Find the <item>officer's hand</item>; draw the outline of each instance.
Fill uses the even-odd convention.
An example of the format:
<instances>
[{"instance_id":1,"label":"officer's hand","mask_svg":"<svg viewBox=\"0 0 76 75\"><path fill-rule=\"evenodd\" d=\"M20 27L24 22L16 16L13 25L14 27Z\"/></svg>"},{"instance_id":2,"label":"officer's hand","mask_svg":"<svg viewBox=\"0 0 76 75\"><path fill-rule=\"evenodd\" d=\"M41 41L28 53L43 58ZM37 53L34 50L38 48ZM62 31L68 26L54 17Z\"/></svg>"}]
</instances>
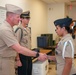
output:
<instances>
[{"instance_id":1,"label":"officer's hand","mask_svg":"<svg viewBox=\"0 0 76 75\"><path fill-rule=\"evenodd\" d=\"M38 60L43 61L45 61L47 59L47 55L42 53L39 53L39 55Z\"/></svg>"},{"instance_id":2,"label":"officer's hand","mask_svg":"<svg viewBox=\"0 0 76 75\"><path fill-rule=\"evenodd\" d=\"M16 61L16 66L20 66L21 68L22 64L20 60L19 60Z\"/></svg>"}]
</instances>

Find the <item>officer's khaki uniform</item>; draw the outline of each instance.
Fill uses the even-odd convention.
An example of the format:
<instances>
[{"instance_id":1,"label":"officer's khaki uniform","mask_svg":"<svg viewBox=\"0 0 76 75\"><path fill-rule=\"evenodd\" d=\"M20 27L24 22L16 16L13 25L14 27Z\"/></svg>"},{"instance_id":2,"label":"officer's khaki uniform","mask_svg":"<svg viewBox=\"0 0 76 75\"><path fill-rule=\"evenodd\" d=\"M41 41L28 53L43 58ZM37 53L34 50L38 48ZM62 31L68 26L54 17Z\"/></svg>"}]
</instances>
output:
<instances>
[{"instance_id":1,"label":"officer's khaki uniform","mask_svg":"<svg viewBox=\"0 0 76 75\"><path fill-rule=\"evenodd\" d=\"M14 32L10 24L5 21L0 27L0 75L15 75L15 58L17 53L16 52L16 51L11 48L11 46L18 43L18 42L15 36L14 37Z\"/></svg>"},{"instance_id":2,"label":"officer's khaki uniform","mask_svg":"<svg viewBox=\"0 0 76 75\"><path fill-rule=\"evenodd\" d=\"M62 75L63 70L65 63L65 57L75 58L74 57L74 45L73 40L70 34L68 34L62 38L58 44L57 48L56 49L56 53L57 67L57 75ZM70 73L70 75L75 74L76 74L76 69L75 69L73 61L72 62L72 67Z\"/></svg>"},{"instance_id":3,"label":"officer's khaki uniform","mask_svg":"<svg viewBox=\"0 0 76 75\"><path fill-rule=\"evenodd\" d=\"M21 28L21 30L20 28L16 33L17 38L21 45L30 49L31 47L31 31L29 27L24 28L21 24L17 27L20 27ZM23 34L21 32L21 31L22 28ZM22 40L21 38L21 34L22 34Z\"/></svg>"},{"instance_id":4,"label":"officer's khaki uniform","mask_svg":"<svg viewBox=\"0 0 76 75\"><path fill-rule=\"evenodd\" d=\"M20 29L18 29L16 33L17 38L19 42L21 45L30 49L31 49L31 31L29 27L24 28L22 25L19 25L18 28L22 28ZM25 56L21 54L19 54L20 60L22 64L22 66L20 67L18 67L18 75L32 75L32 61L31 57ZM20 30L22 29L22 31ZM21 35L21 34L22 34L23 35ZM22 36L22 39L21 37Z\"/></svg>"}]
</instances>

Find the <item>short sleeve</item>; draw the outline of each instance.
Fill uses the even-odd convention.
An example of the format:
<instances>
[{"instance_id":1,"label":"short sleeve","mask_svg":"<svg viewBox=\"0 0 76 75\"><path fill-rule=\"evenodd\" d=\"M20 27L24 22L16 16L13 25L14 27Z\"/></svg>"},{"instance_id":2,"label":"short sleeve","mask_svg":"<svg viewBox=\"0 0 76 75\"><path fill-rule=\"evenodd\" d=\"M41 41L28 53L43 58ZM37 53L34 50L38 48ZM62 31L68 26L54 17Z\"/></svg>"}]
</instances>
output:
<instances>
[{"instance_id":1,"label":"short sleeve","mask_svg":"<svg viewBox=\"0 0 76 75\"><path fill-rule=\"evenodd\" d=\"M72 58L74 54L73 51L73 47L72 49L73 44L71 45L72 44L68 41L65 49L64 56L65 57L71 57Z\"/></svg>"},{"instance_id":2,"label":"short sleeve","mask_svg":"<svg viewBox=\"0 0 76 75\"><path fill-rule=\"evenodd\" d=\"M5 41L5 44L9 47L17 43L18 43L18 42L13 31L8 29L4 29L6 30L2 30L0 33L1 34L0 37L1 38L4 43Z\"/></svg>"}]
</instances>

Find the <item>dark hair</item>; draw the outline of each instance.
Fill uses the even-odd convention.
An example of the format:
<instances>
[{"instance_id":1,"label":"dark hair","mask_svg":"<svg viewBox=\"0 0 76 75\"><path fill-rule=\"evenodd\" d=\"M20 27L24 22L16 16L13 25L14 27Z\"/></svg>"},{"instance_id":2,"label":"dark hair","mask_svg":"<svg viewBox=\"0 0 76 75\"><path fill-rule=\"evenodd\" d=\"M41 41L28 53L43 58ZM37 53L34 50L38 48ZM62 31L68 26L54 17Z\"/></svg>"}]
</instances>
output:
<instances>
[{"instance_id":1,"label":"dark hair","mask_svg":"<svg viewBox=\"0 0 76 75\"><path fill-rule=\"evenodd\" d=\"M66 29L68 33L72 33L72 29L70 29L70 27L65 26L65 30Z\"/></svg>"},{"instance_id":2,"label":"dark hair","mask_svg":"<svg viewBox=\"0 0 76 75\"><path fill-rule=\"evenodd\" d=\"M71 30L69 26L64 26L58 25L62 28L65 27L65 28L69 34L70 32L71 34Z\"/></svg>"},{"instance_id":3,"label":"dark hair","mask_svg":"<svg viewBox=\"0 0 76 75\"><path fill-rule=\"evenodd\" d=\"M72 32L72 38L75 39L76 38L74 32L75 34L75 30L76 26L74 26Z\"/></svg>"},{"instance_id":4,"label":"dark hair","mask_svg":"<svg viewBox=\"0 0 76 75\"><path fill-rule=\"evenodd\" d=\"M30 17L23 17L23 19L30 19Z\"/></svg>"},{"instance_id":5,"label":"dark hair","mask_svg":"<svg viewBox=\"0 0 76 75\"><path fill-rule=\"evenodd\" d=\"M76 24L73 28L73 31L76 27Z\"/></svg>"}]
</instances>

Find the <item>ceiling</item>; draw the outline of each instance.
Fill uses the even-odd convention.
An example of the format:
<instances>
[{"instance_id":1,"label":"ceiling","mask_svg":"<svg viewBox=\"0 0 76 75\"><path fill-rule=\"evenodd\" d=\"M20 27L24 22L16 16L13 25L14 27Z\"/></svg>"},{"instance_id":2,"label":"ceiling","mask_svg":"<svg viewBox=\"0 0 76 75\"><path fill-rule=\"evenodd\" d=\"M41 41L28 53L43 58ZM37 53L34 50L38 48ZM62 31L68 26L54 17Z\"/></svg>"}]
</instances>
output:
<instances>
[{"instance_id":1,"label":"ceiling","mask_svg":"<svg viewBox=\"0 0 76 75\"><path fill-rule=\"evenodd\" d=\"M63 2L68 4L69 5L76 5L76 0L41 0L49 4L54 3L63 3Z\"/></svg>"}]
</instances>

